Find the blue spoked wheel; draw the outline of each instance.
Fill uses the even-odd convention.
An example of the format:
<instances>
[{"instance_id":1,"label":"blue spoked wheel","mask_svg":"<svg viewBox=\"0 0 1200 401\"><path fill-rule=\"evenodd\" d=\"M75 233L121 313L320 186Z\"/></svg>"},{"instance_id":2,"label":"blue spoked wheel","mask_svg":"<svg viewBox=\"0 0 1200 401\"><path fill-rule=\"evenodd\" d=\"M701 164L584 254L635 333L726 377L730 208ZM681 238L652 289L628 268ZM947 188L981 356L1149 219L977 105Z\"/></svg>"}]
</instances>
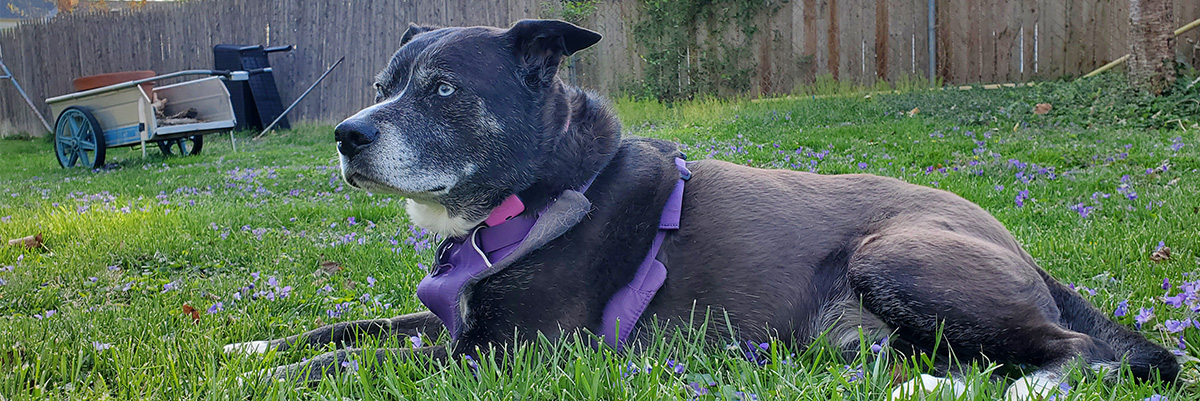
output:
<instances>
[{"instance_id":1,"label":"blue spoked wheel","mask_svg":"<svg viewBox=\"0 0 1200 401\"><path fill-rule=\"evenodd\" d=\"M156 142L160 150L165 156L173 156L177 155L181 156L196 155L200 153L203 145L203 135L196 135L194 136L163 140Z\"/></svg>"},{"instance_id":2,"label":"blue spoked wheel","mask_svg":"<svg viewBox=\"0 0 1200 401\"><path fill-rule=\"evenodd\" d=\"M59 116L56 122L55 137L55 152L60 165L65 168L80 166L87 168L98 168L103 166L106 148L102 129L95 117L84 107L72 106L64 110Z\"/></svg>"}]
</instances>

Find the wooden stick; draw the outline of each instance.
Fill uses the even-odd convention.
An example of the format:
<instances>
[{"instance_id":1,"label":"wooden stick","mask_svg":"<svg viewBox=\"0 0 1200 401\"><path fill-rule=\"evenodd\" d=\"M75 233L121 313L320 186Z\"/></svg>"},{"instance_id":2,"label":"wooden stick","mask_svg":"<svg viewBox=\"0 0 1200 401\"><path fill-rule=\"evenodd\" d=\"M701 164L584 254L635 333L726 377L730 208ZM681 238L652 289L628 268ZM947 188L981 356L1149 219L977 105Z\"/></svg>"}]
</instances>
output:
<instances>
[{"instance_id":1,"label":"wooden stick","mask_svg":"<svg viewBox=\"0 0 1200 401\"><path fill-rule=\"evenodd\" d=\"M1094 70L1083 76L1085 78L1092 77L1117 66L1123 63L1129 59L1131 55L1127 54L1119 58ZM1200 18L1174 31L1174 36L1179 36L1199 26L1200 26Z\"/></svg>"}]
</instances>

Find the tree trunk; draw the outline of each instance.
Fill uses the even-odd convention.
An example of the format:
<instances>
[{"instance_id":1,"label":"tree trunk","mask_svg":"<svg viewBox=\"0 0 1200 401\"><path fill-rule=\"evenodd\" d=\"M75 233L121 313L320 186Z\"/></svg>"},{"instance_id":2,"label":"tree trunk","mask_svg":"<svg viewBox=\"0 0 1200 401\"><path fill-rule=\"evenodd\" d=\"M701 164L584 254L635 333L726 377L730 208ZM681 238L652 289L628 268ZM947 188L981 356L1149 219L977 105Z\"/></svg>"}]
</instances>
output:
<instances>
[{"instance_id":1,"label":"tree trunk","mask_svg":"<svg viewBox=\"0 0 1200 401\"><path fill-rule=\"evenodd\" d=\"M1173 0L1130 0L1130 51L1131 57L1128 62L1130 83L1133 87L1158 95L1171 86L1175 78L1174 58L1173 11Z\"/></svg>"}]
</instances>

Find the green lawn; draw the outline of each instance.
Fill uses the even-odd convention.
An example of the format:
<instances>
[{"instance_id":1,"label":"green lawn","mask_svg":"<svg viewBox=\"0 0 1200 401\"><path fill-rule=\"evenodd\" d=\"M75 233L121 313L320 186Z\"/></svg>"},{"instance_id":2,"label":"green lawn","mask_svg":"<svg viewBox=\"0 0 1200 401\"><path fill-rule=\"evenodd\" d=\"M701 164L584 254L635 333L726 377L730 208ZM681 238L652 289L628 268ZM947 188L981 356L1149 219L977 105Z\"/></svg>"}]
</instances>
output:
<instances>
[{"instance_id":1,"label":"green lawn","mask_svg":"<svg viewBox=\"0 0 1200 401\"><path fill-rule=\"evenodd\" d=\"M230 357L221 352L223 344L280 337L338 321L391 316L423 309L413 294L437 239L410 225L399 199L352 190L340 181L330 125L306 125L256 141L241 133L235 154L226 136L210 135L202 156L163 159L155 150L144 160L138 151L117 148L108 154L113 165L101 171L63 170L56 163L48 140L0 140L0 240L43 233L45 249L0 246L0 400L33 398L128 399L266 398L511 399L886 399L893 370L923 370L926 365L863 353L859 360L843 361L824 346L789 351L772 343L757 351L765 367L745 357L746 343L711 349L683 339L651 345L647 351L634 355L592 350L587 339L553 346L536 340L507 357L431 366L425 361L402 361L309 388L239 385L240 374L311 357L321 350ZM1124 95L1120 80L1109 76L1093 81L994 91L939 91L748 102L700 101L669 107L656 103L624 100L616 104L629 133L679 141L692 159L717 158L757 166L834 174L867 172L958 193L998 216L1043 267L1111 315L1123 301L1129 310L1116 320L1132 327L1144 307L1141 333L1190 357L1200 356L1199 318L1200 256L1200 101L1197 87L1166 101ZM1197 363L1186 363L1183 386L1103 382L1088 374L1073 375L1066 400L1141 400L1157 393L1174 400L1199 399ZM969 399L996 399L1007 382L990 382L983 372L969 378L977 387ZM344 269L329 275L318 274L322 262L338 262ZM1150 260L1160 243L1170 248L1170 260ZM1053 103L1050 114L1032 114L1034 103ZM183 313L184 304L199 309L198 321ZM1181 308L1163 301L1184 291ZM410 346L407 339L397 339L393 346Z\"/></svg>"}]
</instances>

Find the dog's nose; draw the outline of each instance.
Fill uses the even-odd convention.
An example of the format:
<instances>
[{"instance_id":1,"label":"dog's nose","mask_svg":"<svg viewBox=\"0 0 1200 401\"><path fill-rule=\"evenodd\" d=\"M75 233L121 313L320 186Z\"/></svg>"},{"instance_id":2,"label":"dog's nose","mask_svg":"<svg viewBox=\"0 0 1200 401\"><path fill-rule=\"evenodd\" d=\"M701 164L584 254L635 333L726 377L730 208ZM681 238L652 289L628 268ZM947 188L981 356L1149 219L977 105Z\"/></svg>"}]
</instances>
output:
<instances>
[{"instance_id":1,"label":"dog's nose","mask_svg":"<svg viewBox=\"0 0 1200 401\"><path fill-rule=\"evenodd\" d=\"M335 129L335 138L338 143L338 151L348 158L352 158L364 148L372 143L378 136L378 131L372 124L366 121L358 119L348 119L339 124Z\"/></svg>"}]
</instances>

